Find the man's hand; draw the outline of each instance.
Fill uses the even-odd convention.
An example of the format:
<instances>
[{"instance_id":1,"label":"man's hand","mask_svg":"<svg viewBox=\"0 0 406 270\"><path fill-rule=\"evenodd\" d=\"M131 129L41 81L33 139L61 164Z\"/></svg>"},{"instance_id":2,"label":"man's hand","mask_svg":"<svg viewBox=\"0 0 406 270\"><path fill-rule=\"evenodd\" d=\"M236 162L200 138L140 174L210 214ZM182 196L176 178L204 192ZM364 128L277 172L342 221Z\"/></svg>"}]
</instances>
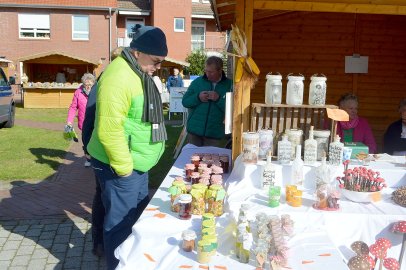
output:
<instances>
[{"instance_id":1,"label":"man's hand","mask_svg":"<svg viewBox=\"0 0 406 270\"><path fill-rule=\"evenodd\" d=\"M217 92L215 91L209 91L208 94L208 99L215 101L217 101L219 98L219 96Z\"/></svg>"},{"instance_id":2,"label":"man's hand","mask_svg":"<svg viewBox=\"0 0 406 270\"><path fill-rule=\"evenodd\" d=\"M201 101L202 102L208 102L209 98L209 92L207 91L202 91L201 93L200 91L199 98Z\"/></svg>"}]
</instances>

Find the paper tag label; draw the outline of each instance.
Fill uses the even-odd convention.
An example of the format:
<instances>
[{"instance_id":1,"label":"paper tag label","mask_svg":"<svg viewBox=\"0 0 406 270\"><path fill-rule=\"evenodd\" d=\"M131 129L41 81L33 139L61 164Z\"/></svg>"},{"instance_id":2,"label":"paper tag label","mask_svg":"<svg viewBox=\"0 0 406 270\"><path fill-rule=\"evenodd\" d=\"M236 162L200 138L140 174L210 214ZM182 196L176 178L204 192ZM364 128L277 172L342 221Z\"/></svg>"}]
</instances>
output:
<instances>
[{"instance_id":1,"label":"paper tag label","mask_svg":"<svg viewBox=\"0 0 406 270\"><path fill-rule=\"evenodd\" d=\"M159 128L159 124L152 124L152 128L154 129L158 129Z\"/></svg>"}]
</instances>

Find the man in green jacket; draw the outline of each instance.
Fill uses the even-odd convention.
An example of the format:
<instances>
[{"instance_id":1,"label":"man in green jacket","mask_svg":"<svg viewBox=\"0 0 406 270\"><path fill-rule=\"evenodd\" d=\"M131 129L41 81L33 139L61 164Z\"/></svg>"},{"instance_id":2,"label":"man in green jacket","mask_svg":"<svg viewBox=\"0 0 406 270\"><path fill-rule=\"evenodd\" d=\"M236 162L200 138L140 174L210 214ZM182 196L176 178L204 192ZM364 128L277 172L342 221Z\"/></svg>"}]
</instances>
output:
<instances>
[{"instance_id":1,"label":"man in green jacket","mask_svg":"<svg viewBox=\"0 0 406 270\"><path fill-rule=\"evenodd\" d=\"M224 116L225 118L225 100L226 92L232 91L232 81L226 77L223 71L223 62L220 57L212 56L207 58L205 65L205 75L197 78L192 82L182 99L182 103L184 107L189 109L189 115L187 123L188 142L197 146L219 146L220 141L225 135Z\"/></svg>"},{"instance_id":2,"label":"man in green jacket","mask_svg":"<svg viewBox=\"0 0 406 270\"><path fill-rule=\"evenodd\" d=\"M113 60L105 70L98 82L98 89L96 101L96 109L94 129L87 149L92 158L92 165L100 184L102 201L106 211L103 228L104 246L108 269L115 269L119 262L114 255L114 251L131 233L132 227L148 203L148 171L157 163L164 151L164 143L167 137L163 118L162 105L159 92L151 76L160 66L168 52L165 35L161 29L150 26L144 26L136 25L133 38L129 48L124 48L120 56Z\"/></svg>"}]
</instances>

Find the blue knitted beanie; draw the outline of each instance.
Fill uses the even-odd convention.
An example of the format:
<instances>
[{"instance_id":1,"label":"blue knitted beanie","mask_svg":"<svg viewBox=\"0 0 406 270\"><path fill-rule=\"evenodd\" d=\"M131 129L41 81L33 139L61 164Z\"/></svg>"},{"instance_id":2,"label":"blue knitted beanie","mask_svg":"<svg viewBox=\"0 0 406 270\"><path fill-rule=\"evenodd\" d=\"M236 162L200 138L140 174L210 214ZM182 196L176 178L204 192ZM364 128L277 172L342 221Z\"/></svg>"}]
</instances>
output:
<instances>
[{"instance_id":1,"label":"blue knitted beanie","mask_svg":"<svg viewBox=\"0 0 406 270\"><path fill-rule=\"evenodd\" d=\"M149 26L142 26L138 24L135 25L133 30L134 32L133 39L130 44L130 48L131 48L146 54L160 56L167 56L168 52L166 41L166 37L163 31L157 27Z\"/></svg>"}]
</instances>

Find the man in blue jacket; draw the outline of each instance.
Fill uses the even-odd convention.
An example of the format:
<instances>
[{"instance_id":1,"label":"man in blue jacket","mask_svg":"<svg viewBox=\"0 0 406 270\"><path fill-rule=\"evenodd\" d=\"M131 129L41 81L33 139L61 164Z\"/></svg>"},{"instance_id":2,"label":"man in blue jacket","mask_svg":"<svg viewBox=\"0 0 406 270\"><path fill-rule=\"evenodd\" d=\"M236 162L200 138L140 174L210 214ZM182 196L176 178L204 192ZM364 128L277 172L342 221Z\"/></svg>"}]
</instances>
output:
<instances>
[{"instance_id":1,"label":"man in blue jacket","mask_svg":"<svg viewBox=\"0 0 406 270\"><path fill-rule=\"evenodd\" d=\"M183 80L179 73L179 69L175 68L173 70L173 75L168 77L167 84L167 88L169 93L170 92L170 88L173 87L184 87L184 85Z\"/></svg>"},{"instance_id":2,"label":"man in blue jacket","mask_svg":"<svg viewBox=\"0 0 406 270\"><path fill-rule=\"evenodd\" d=\"M220 57L212 56L205 61L205 75L197 78L191 84L182 99L182 103L185 108L189 108L189 115L187 123L188 142L197 146L219 146L220 140L224 138L225 134L224 118L225 116L225 100L226 92L232 92L232 81L226 77L223 71L223 62Z\"/></svg>"}]
</instances>

